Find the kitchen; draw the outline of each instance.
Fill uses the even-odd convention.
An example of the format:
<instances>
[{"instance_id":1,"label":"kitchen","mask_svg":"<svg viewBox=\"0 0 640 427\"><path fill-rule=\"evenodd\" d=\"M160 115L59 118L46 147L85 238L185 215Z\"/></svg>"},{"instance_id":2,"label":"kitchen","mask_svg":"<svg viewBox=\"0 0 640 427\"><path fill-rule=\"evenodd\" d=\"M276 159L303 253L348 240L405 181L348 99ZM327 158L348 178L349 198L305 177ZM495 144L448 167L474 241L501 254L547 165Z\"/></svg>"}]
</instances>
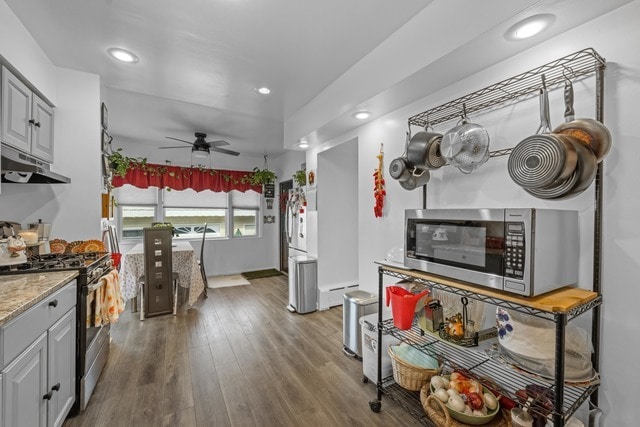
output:
<instances>
[{"instance_id":1,"label":"kitchen","mask_svg":"<svg viewBox=\"0 0 640 427\"><path fill-rule=\"evenodd\" d=\"M544 40L536 40L501 58L490 57L486 51L473 55L473 44L457 53L469 55L477 68L473 73L453 72L432 80L416 72L422 68L436 73L413 49L425 47L416 40L428 38L429 31L443 30L428 20L428 7L384 45L370 53L367 60L326 87L322 94L284 122L284 140L285 148L294 148L299 138L318 128L318 139L305 151L289 151L268 160L280 179L286 179L305 162L308 171L316 169L319 189L323 179L320 163L324 150L357 140L357 198L354 202L358 215L356 278L362 289L374 292L378 279L373 261L384 258L389 247L402 246L404 208L421 207L420 191L406 191L387 176L385 215L382 219L374 218L371 174L377 166L377 155L383 142L386 163L402 154L407 118L430 107L517 73L586 47L593 47L608 60L605 88L605 122L614 136L613 147L605 162L605 173L602 283L604 299L601 333L600 403L609 425L633 425L632 402L634 386L625 380L629 375L626 361L640 356L638 345L632 338L639 332L633 318L638 291L627 283L638 272L636 227L631 225L640 207L633 195L633 173L638 154L636 142L638 127L632 113L639 90L637 71L640 67L635 53L639 37L635 22L640 14L638 1L632 1L599 16L586 18L575 28ZM100 116L99 105L103 102L100 76L54 65L3 1L0 53L44 93L53 93L57 107L56 142L62 154L55 157L54 169L71 177L72 186L2 184L0 199L0 218L31 222L43 217L53 224L55 234L70 240L84 240L99 234L100 205L96 201L101 189L99 145L79 142L99 140ZM433 174L428 197L428 207L492 207L541 205L539 200L529 197L507 179L505 158L490 161L469 178L452 169ZM375 118L356 128L344 127L339 123L323 127L342 110L339 95L359 87L359 71L365 71L375 63L371 76L391 76L409 88L410 96L384 97L388 114ZM472 117L490 128L495 148L512 146L537 127L537 107L530 104L525 112L519 110L506 117ZM264 263L256 268L277 266L277 229L265 228L271 235L258 250ZM576 113L592 117L593 87L576 88ZM580 285L591 282L590 238L581 239ZM563 203L561 208L578 209L582 218L590 218L592 206L591 193ZM562 121L561 95L555 90L551 95L553 123ZM370 86L355 104L382 93L381 83L369 82ZM263 162L261 155L242 163L226 167L250 170ZM158 163L165 160L156 153L135 152L135 146L127 147L128 155L144 155ZM316 214L309 214L309 227L321 228L321 203ZM311 253L322 259L320 238L317 234L317 244L310 235ZM581 221L581 236L590 236L589 221ZM482 15L482 11L469 8L469 18ZM477 29L478 44L482 44L482 31ZM441 2L433 2L432 7L444 7ZM228 242L237 251L239 242ZM110 116L118 115L111 106Z\"/></svg>"}]
</instances>

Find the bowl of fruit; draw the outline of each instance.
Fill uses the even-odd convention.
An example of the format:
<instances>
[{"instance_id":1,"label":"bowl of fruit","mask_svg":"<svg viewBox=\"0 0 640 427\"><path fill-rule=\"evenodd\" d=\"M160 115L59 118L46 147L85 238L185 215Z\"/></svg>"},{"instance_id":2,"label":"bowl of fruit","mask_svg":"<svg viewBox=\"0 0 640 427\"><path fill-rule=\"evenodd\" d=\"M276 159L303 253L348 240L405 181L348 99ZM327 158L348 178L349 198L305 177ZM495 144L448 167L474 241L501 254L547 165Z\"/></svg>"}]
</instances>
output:
<instances>
[{"instance_id":1,"label":"bowl of fruit","mask_svg":"<svg viewBox=\"0 0 640 427\"><path fill-rule=\"evenodd\" d=\"M443 403L452 418L462 423L473 425L481 425L489 423L500 411L500 405L498 399L490 390L483 386L477 381L459 372L454 372L450 375L437 375L432 377L429 384L431 395Z\"/></svg>"}]
</instances>

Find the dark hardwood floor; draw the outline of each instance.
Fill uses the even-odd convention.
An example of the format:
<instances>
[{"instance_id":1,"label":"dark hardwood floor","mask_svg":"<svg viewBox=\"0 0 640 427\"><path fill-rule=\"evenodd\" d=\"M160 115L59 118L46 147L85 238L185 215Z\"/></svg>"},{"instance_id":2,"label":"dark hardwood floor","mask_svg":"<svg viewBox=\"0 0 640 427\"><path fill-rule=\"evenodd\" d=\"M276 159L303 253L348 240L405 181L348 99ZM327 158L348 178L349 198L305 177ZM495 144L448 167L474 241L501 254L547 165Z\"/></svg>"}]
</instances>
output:
<instances>
[{"instance_id":1,"label":"dark hardwood floor","mask_svg":"<svg viewBox=\"0 0 640 427\"><path fill-rule=\"evenodd\" d=\"M288 287L286 276L252 280L251 285L213 289L209 289L209 298L200 300L194 307L182 306L177 316L162 316L140 321L131 314L128 306L118 322L112 326L111 354L87 409L80 415L66 420L64 427L91 426L411 426L420 424L387 398L383 400L381 413L371 412L368 402L376 397L375 384L362 382L362 363L344 354L342 348L342 307L303 315L290 313L286 309Z\"/></svg>"}]
</instances>

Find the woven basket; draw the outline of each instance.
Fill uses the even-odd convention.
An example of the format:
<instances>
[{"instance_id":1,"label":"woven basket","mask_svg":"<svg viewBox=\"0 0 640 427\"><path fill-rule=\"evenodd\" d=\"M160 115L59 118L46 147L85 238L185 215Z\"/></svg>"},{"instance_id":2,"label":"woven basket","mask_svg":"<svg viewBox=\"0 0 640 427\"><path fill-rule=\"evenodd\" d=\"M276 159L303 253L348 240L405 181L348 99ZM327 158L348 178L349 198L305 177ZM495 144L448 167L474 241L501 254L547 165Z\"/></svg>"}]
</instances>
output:
<instances>
[{"instance_id":1,"label":"woven basket","mask_svg":"<svg viewBox=\"0 0 640 427\"><path fill-rule=\"evenodd\" d=\"M437 369L427 369L415 366L399 358L393 351L391 345L388 350L388 354L390 355L393 372L393 377L396 383L407 390L414 391L420 391L424 384L428 384L432 376L439 374L441 367Z\"/></svg>"},{"instance_id":2,"label":"woven basket","mask_svg":"<svg viewBox=\"0 0 640 427\"><path fill-rule=\"evenodd\" d=\"M444 403L434 396L430 394L428 383L420 389L420 397L423 408L427 416L439 427L468 427L468 424L461 423L451 417ZM509 414L504 409L492 419L492 420L482 426L491 427L512 427L512 425Z\"/></svg>"}]
</instances>

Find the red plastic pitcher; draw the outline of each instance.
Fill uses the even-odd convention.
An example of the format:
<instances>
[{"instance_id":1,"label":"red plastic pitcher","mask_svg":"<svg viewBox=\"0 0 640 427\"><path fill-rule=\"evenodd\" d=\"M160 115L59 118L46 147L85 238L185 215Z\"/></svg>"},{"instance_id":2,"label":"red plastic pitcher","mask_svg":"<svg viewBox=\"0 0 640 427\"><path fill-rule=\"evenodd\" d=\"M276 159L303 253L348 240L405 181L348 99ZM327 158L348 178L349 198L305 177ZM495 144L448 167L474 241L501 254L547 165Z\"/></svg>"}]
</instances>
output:
<instances>
[{"instance_id":1,"label":"red plastic pitcher","mask_svg":"<svg viewBox=\"0 0 640 427\"><path fill-rule=\"evenodd\" d=\"M391 306L394 325L399 329L404 330L410 329L412 324L415 312L415 306L420 299L429 293L429 289L418 294L414 294L401 287L395 286L390 286L386 288L386 304L388 307L391 301Z\"/></svg>"}]
</instances>

